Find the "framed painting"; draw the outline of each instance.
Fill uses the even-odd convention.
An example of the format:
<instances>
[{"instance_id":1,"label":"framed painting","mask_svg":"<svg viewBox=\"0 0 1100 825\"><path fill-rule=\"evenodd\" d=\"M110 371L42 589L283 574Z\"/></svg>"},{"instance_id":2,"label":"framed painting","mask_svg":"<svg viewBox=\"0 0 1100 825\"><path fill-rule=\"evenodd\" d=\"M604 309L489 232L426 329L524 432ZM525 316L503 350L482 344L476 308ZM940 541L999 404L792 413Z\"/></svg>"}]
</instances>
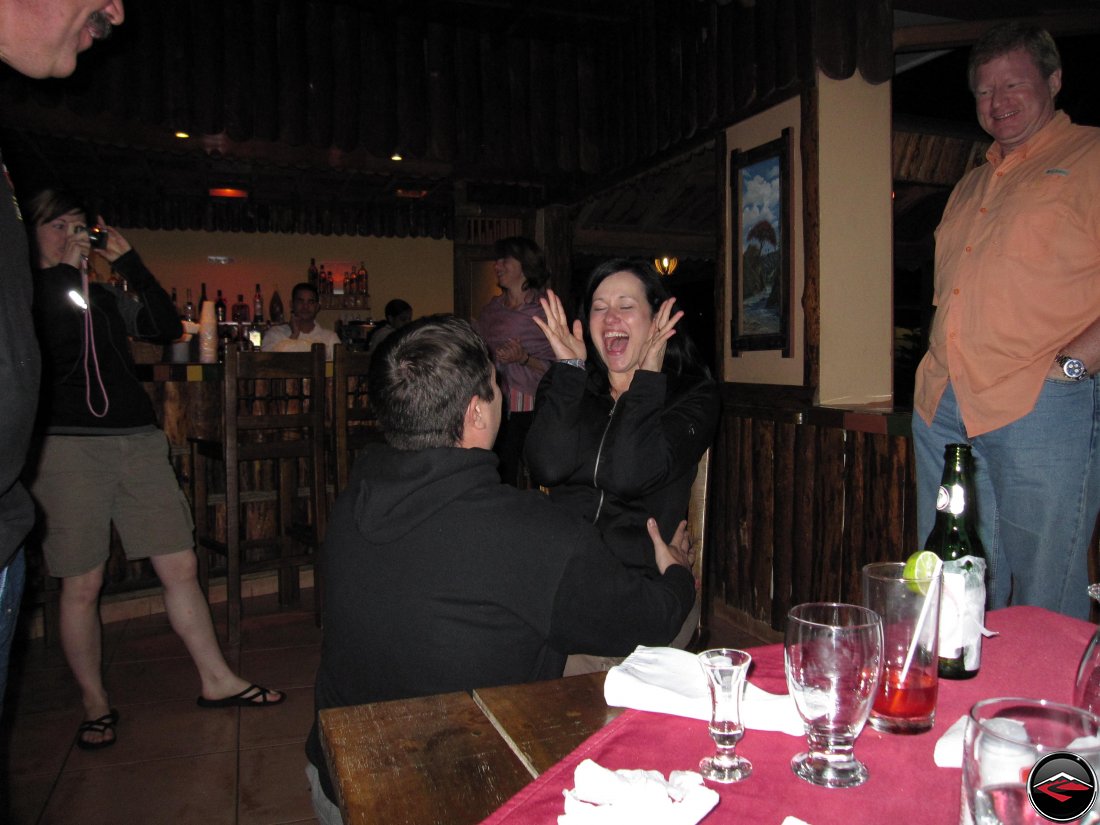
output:
<instances>
[{"instance_id":1,"label":"framed painting","mask_svg":"<svg viewBox=\"0 0 1100 825\"><path fill-rule=\"evenodd\" d=\"M730 182L733 206L731 233L733 253L734 284L731 326L731 354L752 350L781 350L783 357L792 357L790 326L792 281L791 262L791 132L789 128L783 130L780 138L745 152L734 150L730 156Z\"/></svg>"}]
</instances>

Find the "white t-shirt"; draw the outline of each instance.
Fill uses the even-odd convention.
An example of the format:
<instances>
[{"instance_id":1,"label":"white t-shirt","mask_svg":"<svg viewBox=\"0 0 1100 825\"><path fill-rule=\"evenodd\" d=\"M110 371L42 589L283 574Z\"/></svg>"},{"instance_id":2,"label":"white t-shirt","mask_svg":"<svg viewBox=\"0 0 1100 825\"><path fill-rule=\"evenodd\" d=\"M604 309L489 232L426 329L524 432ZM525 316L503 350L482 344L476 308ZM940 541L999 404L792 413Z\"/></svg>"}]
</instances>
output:
<instances>
[{"instance_id":1,"label":"white t-shirt","mask_svg":"<svg viewBox=\"0 0 1100 825\"><path fill-rule=\"evenodd\" d=\"M326 345L326 360L333 360L333 345L340 343L340 338L333 332L324 328L319 324L315 323L313 329L308 333L300 332L298 338L290 339L291 329L289 324L284 324L272 327L264 334L261 347L261 351L284 352L308 352L314 343L320 343Z\"/></svg>"}]
</instances>

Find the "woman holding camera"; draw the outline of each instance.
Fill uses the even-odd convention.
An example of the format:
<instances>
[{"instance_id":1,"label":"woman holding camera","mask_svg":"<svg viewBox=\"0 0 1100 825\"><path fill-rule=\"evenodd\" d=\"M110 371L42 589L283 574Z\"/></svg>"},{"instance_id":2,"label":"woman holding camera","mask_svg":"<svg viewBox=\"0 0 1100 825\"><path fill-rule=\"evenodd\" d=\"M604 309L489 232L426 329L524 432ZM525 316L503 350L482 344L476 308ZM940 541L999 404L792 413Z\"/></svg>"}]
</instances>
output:
<instances>
[{"instance_id":1,"label":"woman holding camera","mask_svg":"<svg viewBox=\"0 0 1100 825\"><path fill-rule=\"evenodd\" d=\"M38 264L35 280L35 320L42 353L43 373L39 420L45 435L31 489L43 513L42 547L49 573L61 578L60 635L65 656L81 690L85 714L75 744L86 750L113 745L119 713L110 706L102 676L101 630L98 603L108 557L112 522L121 539L128 559L148 558L165 588L164 601L169 620L196 664L201 682L200 707L263 706L280 703L286 696L246 682L229 668L216 641L208 606L197 582L190 509L168 460L168 440L157 426L153 405L134 372L127 336L167 342L181 336L182 327L169 297L123 236L111 227L89 235L86 211L72 195L47 189L28 201L27 216ZM88 281L88 257L101 255L125 281L129 289Z\"/></svg>"}]
</instances>

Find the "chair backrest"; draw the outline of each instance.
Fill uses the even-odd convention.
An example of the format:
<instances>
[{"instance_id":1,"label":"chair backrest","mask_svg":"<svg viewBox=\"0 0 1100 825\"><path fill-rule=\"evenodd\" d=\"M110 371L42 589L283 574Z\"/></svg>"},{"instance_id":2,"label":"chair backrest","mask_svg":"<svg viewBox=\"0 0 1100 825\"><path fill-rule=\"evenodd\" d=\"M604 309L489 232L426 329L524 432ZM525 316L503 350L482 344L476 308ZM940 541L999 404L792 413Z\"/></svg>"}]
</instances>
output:
<instances>
[{"instance_id":1,"label":"chair backrest","mask_svg":"<svg viewBox=\"0 0 1100 825\"><path fill-rule=\"evenodd\" d=\"M699 617L695 637L695 641L700 641L705 632L706 607L703 603L705 594L705 569L706 508L707 502L710 451L709 447L699 461L696 475L690 491L687 516L689 536L696 553L692 571L695 577L700 605Z\"/></svg>"},{"instance_id":2,"label":"chair backrest","mask_svg":"<svg viewBox=\"0 0 1100 825\"><path fill-rule=\"evenodd\" d=\"M321 495L309 504L316 515L319 535L323 535L327 509L323 494L325 474L325 346L316 343L308 353L227 351L224 369L224 450L227 467L248 460L297 458L306 459Z\"/></svg>"},{"instance_id":3,"label":"chair backrest","mask_svg":"<svg viewBox=\"0 0 1100 825\"><path fill-rule=\"evenodd\" d=\"M334 346L333 373L333 420L336 494L340 493L347 485L352 463L352 454L369 442L381 440L381 433L376 420L369 406L368 373L370 357L367 353L348 350L343 344Z\"/></svg>"}]
</instances>

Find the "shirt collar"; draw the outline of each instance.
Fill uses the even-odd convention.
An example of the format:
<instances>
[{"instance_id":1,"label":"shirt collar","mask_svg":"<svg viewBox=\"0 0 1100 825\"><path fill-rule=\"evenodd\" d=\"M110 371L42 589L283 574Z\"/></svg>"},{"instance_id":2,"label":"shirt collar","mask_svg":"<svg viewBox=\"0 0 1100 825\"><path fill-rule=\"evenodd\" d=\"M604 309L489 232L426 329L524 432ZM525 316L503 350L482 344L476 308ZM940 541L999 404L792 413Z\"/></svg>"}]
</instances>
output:
<instances>
[{"instance_id":1,"label":"shirt collar","mask_svg":"<svg viewBox=\"0 0 1100 825\"><path fill-rule=\"evenodd\" d=\"M1071 124L1069 116L1061 110L1056 110L1051 120L1046 124L1028 141L1010 154L1022 160L1026 160L1030 152L1042 150L1057 140L1067 131ZM986 159L995 167L999 166L1006 158L998 142L993 142L986 154Z\"/></svg>"}]
</instances>

